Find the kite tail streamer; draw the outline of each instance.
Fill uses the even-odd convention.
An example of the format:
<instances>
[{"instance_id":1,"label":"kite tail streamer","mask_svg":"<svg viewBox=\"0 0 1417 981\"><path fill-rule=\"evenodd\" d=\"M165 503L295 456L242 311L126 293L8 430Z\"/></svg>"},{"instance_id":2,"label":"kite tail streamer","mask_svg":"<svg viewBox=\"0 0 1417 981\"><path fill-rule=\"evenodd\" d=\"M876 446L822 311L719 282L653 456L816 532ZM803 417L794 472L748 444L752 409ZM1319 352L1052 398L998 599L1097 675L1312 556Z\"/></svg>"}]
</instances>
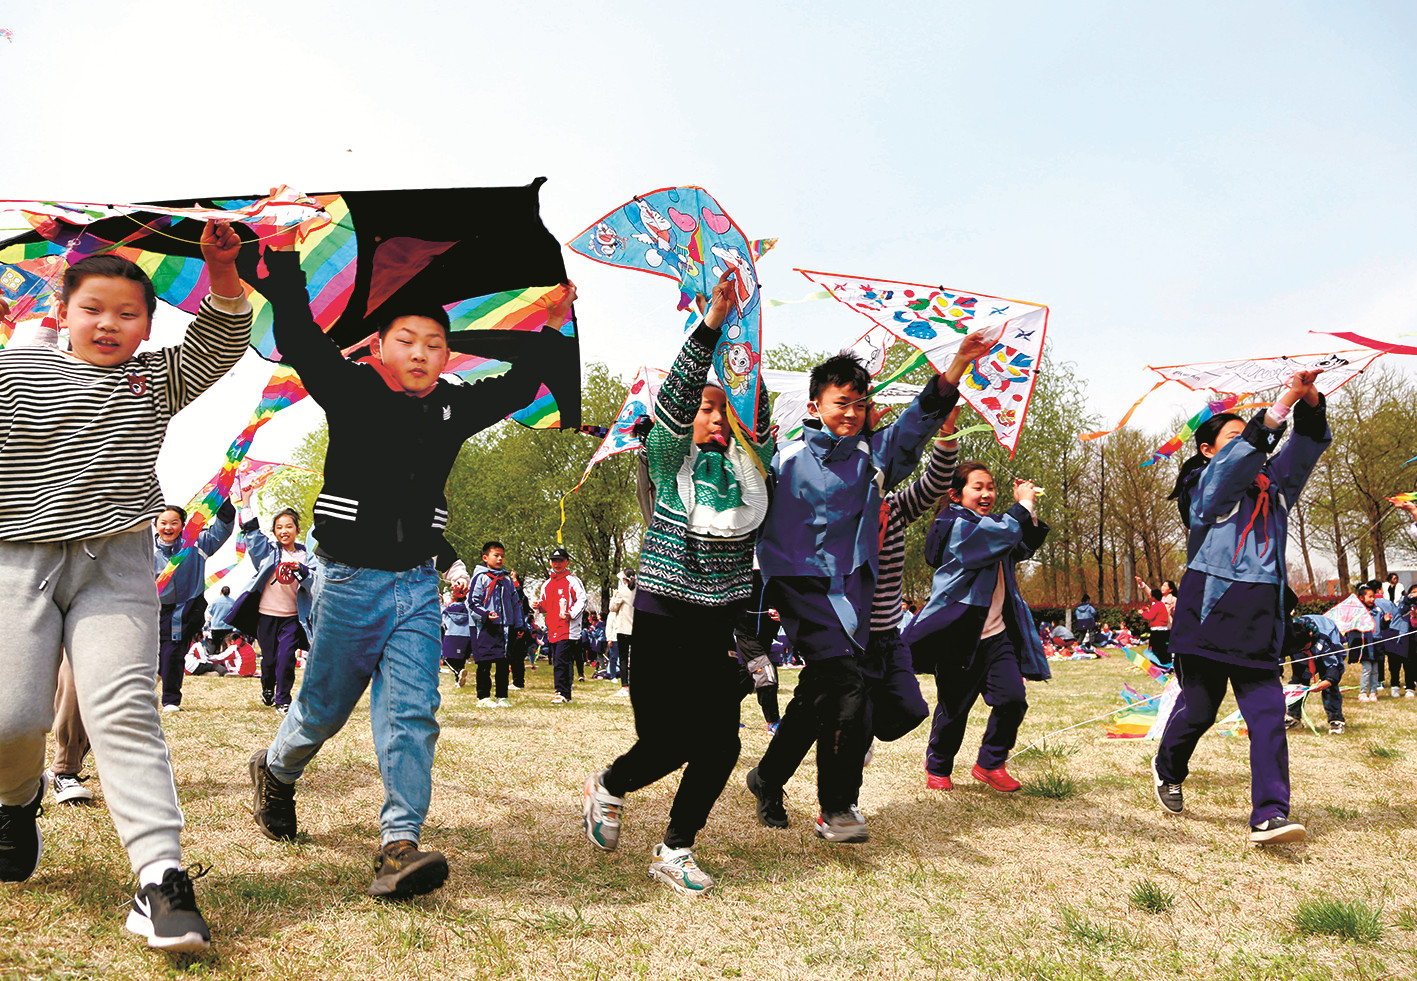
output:
<instances>
[{"instance_id":1,"label":"kite tail streamer","mask_svg":"<svg viewBox=\"0 0 1417 981\"><path fill-rule=\"evenodd\" d=\"M202 488L188 505L189 517L182 534L183 548L176 553L155 579L159 593L171 579L177 568L195 551L198 535L230 496L237 469L248 453L256 433L278 411L302 399L307 393L294 369L286 365L279 365L271 376L247 425L229 447L224 464L216 475Z\"/></svg>"},{"instance_id":2,"label":"kite tail streamer","mask_svg":"<svg viewBox=\"0 0 1417 981\"><path fill-rule=\"evenodd\" d=\"M1105 430L1079 434L1079 440L1086 441L1104 437L1126 426L1133 414L1149 396L1165 384L1170 379L1164 379L1157 383L1134 403L1115 426Z\"/></svg>"},{"instance_id":3,"label":"kite tail streamer","mask_svg":"<svg viewBox=\"0 0 1417 981\"><path fill-rule=\"evenodd\" d=\"M1209 402L1206 406L1189 419L1181 431L1152 452L1151 458L1141 464L1143 468L1166 460L1184 445L1200 426L1217 414L1229 411L1239 405L1251 393L1227 395L1221 399Z\"/></svg>"}]
</instances>

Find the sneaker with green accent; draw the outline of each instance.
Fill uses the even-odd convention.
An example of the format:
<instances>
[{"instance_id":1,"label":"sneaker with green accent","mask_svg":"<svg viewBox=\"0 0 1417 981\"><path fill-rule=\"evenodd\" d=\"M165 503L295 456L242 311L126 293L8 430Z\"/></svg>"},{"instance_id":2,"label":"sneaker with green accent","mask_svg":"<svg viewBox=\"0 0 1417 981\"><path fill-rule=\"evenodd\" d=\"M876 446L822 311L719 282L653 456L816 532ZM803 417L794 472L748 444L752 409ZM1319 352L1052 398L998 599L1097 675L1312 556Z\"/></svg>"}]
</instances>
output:
<instances>
[{"instance_id":1,"label":"sneaker with green accent","mask_svg":"<svg viewBox=\"0 0 1417 981\"><path fill-rule=\"evenodd\" d=\"M690 848L674 849L660 843L654 847L648 873L649 877L664 883L683 895L692 896L704 895L714 887L714 880L696 864Z\"/></svg>"},{"instance_id":2,"label":"sneaker with green accent","mask_svg":"<svg viewBox=\"0 0 1417 981\"><path fill-rule=\"evenodd\" d=\"M502 708L507 708L511 707L511 703L509 699L504 697L496 700L497 707Z\"/></svg>"},{"instance_id":3,"label":"sneaker with green accent","mask_svg":"<svg viewBox=\"0 0 1417 981\"><path fill-rule=\"evenodd\" d=\"M496 708L497 706L496 699L489 697L477 700L476 706L480 708Z\"/></svg>"},{"instance_id":4,"label":"sneaker with green accent","mask_svg":"<svg viewBox=\"0 0 1417 981\"><path fill-rule=\"evenodd\" d=\"M625 799L612 795L604 786L602 781L605 771L589 774L584 785L583 824L586 836L593 845L605 851L613 851L617 847Z\"/></svg>"}]
</instances>

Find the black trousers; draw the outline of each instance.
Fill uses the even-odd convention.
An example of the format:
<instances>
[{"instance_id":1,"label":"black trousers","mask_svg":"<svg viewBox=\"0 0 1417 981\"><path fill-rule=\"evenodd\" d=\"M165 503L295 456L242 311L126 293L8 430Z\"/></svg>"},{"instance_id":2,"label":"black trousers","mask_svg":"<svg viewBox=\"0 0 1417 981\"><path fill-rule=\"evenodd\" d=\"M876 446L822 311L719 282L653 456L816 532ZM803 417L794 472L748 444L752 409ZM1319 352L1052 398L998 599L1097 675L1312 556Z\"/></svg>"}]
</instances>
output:
<instances>
[{"instance_id":1,"label":"black trousers","mask_svg":"<svg viewBox=\"0 0 1417 981\"><path fill-rule=\"evenodd\" d=\"M257 625L257 642L261 649L261 684L264 692L272 694L272 704L278 706L290 704L297 664L296 645L300 630L299 618L295 616L282 617L259 613Z\"/></svg>"},{"instance_id":2,"label":"black trousers","mask_svg":"<svg viewBox=\"0 0 1417 981\"><path fill-rule=\"evenodd\" d=\"M622 687L628 688L630 683L630 658L633 635L617 633L617 644L619 660L618 668L620 681Z\"/></svg>"},{"instance_id":3,"label":"black trousers","mask_svg":"<svg viewBox=\"0 0 1417 981\"><path fill-rule=\"evenodd\" d=\"M663 843L672 848L691 847L726 785L740 753L738 663L733 651L732 625L737 609L704 607L686 603L673 603L672 616L637 610L635 614L636 680L630 696L638 740L610 766L602 781L609 792L619 797L645 787L684 766L684 773L673 803Z\"/></svg>"},{"instance_id":4,"label":"black trousers","mask_svg":"<svg viewBox=\"0 0 1417 981\"><path fill-rule=\"evenodd\" d=\"M490 697L492 690L492 678L494 666L496 675L496 697L504 699L508 694L508 684L509 664L507 658L498 658L494 660L482 660L476 662L476 692L478 699L484 699Z\"/></svg>"}]
</instances>

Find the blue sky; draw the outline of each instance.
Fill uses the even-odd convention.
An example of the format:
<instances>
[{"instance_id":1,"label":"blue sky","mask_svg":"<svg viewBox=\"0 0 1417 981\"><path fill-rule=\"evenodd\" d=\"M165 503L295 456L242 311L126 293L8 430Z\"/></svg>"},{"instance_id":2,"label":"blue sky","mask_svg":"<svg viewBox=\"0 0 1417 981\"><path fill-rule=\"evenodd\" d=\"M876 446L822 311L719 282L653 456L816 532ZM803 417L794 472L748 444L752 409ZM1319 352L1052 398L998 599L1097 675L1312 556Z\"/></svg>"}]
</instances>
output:
<instances>
[{"instance_id":1,"label":"blue sky","mask_svg":"<svg viewBox=\"0 0 1417 981\"><path fill-rule=\"evenodd\" d=\"M767 296L792 299L812 289L792 266L933 283L1050 304L1052 347L1090 382L1089 407L1110 423L1151 384L1144 365L1315 351L1338 346L1307 331L1350 329L1390 338L1417 331L1417 83L1417 7L1399 3L1050 4L632 3L451 4L82 2L14 6L0 17L14 39L0 48L8 147L3 198L123 201L249 191L282 183L308 190L522 183L544 174L543 219L563 241L634 193L681 182L705 185L751 235L781 239L759 269ZM579 288L583 354L628 376L640 362L668 365L681 339L673 283L567 257ZM267 373L250 363L176 420L159 468L168 496L184 500L214 471ZM836 348L869 325L835 303L806 303L767 311L765 340ZM318 416L309 408L284 413L259 436L253 455L277 459ZM1161 392L1136 419L1154 429L1197 400ZM155 339L172 341L183 321L165 318Z\"/></svg>"}]
</instances>

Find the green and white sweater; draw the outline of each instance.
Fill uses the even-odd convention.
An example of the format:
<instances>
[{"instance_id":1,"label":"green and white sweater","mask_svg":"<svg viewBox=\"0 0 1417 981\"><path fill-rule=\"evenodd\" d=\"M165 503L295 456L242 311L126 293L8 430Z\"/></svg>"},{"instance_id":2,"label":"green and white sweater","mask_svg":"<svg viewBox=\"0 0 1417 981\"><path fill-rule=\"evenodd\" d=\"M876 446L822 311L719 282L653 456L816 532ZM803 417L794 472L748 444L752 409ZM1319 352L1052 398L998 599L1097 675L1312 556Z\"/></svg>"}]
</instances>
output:
<instances>
[{"instance_id":1,"label":"green and white sweater","mask_svg":"<svg viewBox=\"0 0 1417 981\"><path fill-rule=\"evenodd\" d=\"M737 439L731 440L727 453L701 453L692 441L694 423L719 333L701 325L687 339L659 391L654 408L655 425L645 442L649 471L655 490L653 513L641 547L638 591L704 606L719 607L750 597L756 532L766 513L768 497L764 478ZM754 434L753 449L761 461L771 460L774 451L766 387L759 387L758 432Z\"/></svg>"}]
</instances>

